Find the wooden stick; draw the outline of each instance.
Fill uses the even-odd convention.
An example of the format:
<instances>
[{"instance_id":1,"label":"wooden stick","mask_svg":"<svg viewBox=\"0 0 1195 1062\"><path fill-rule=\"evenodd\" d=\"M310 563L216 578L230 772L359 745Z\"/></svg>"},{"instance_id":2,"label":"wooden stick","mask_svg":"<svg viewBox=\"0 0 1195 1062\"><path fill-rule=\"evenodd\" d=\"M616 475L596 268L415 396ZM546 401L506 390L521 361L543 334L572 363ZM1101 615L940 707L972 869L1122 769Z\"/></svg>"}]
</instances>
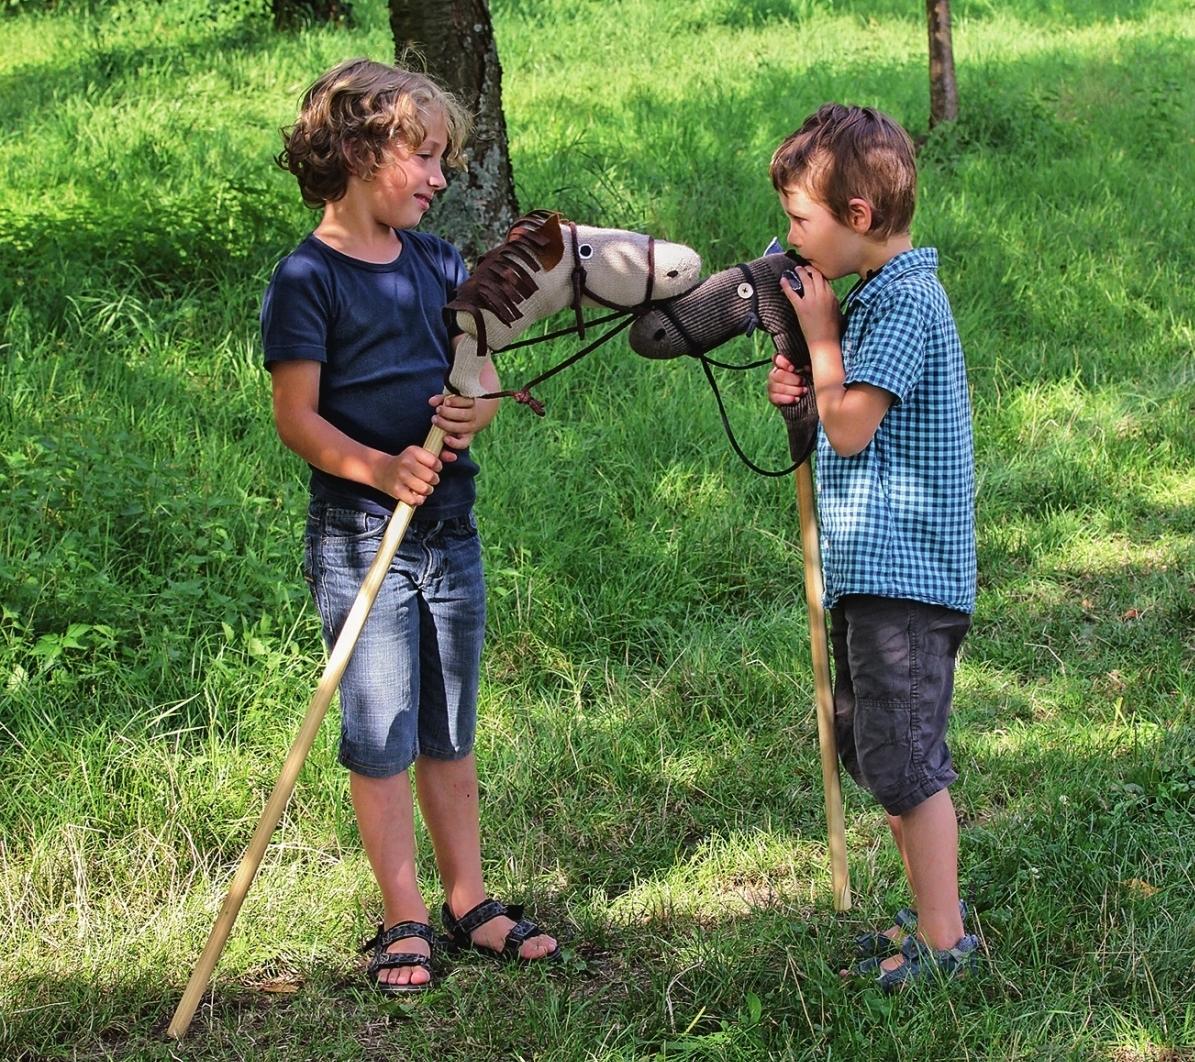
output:
<instances>
[{"instance_id":1,"label":"wooden stick","mask_svg":"<svg viewBox=\"0 0 1195 1062\"><path fill-rule=\"evenodd\" d=\"M386 574L409 525L415 508L403 502L396 507L387 525L382 541L332 650L323 674L310 701L299 732L286 758L279 778L267 802L201 955L193 971L166 1034L177 1040L185 1035L224 947L245 896L254 879L272 834L277 827L306 758L371 610ZM444 431L433 426L422 446L438 458L443 448Z\"/></svg>"},{"instance_id":2,"label":"wooden stick","mask_svg":"<svg viewBox=\"0 0 1195 1062\"><path fill-rule=\"evenodd\" d=\"M823 588L816 507L810 460L806 459L798 468L795 475L801 532L807 606L810 632L811 653L816 695L816 712L832 878L833 905L836 912L850 910L851 899L845 837L844 816L838 762L825 616L822 604Z\"/></svg>"}]
</instances>

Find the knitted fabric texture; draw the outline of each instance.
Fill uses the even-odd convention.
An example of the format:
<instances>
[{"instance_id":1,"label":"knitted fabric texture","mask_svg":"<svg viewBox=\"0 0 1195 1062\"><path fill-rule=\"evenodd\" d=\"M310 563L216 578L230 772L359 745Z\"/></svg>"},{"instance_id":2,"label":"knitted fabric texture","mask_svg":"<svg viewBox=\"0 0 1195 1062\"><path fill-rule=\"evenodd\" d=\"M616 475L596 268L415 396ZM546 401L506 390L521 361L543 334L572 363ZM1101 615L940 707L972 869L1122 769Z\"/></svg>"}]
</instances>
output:
<instances>
[{"instance_id":1,"label":"knitted fabric texture","mask_svg":"<svg viewBox=\"0 0 1195 1062\"><path fill-rule=\"evenodd\" d=\"M790 450L794 461L803 462L815 445L818 416L812 385L810 357L796 315L779 285L782 274L794 267L794 259L786 254L771 254L715 273L685 294L664 302L638 319L629 332L630 346L640 355L655 359L705 355L730 339L762 328L771 337L776 351L788 358L811 385L799 402L779 408L788 430Z\"/></svg>"}]
</instances>

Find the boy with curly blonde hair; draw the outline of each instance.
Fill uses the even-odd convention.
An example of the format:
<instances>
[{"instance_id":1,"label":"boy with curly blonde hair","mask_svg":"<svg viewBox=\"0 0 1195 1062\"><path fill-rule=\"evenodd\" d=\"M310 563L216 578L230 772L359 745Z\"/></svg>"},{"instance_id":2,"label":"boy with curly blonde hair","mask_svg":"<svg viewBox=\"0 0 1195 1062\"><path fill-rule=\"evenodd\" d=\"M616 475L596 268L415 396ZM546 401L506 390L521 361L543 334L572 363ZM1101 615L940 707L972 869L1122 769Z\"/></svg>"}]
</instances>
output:
<instances>
[{"instance_id":1,"label":"boy with curly blonde hair","mask_svg":"<svg viewBox=\"0 0 1195 1062\"><path fill-rule=\"evenodd\" d=\"M279 435L311 468L304 567L329 646L336 640L398 501L417 508L340 683L341 720L339 760L350 772L350 789L363 845L382 894L383 921L370 944L369 978L383 994L424 991L431 983L433 933L417 882L410 767L414 765L417 796L445 891L441 920L454 943L492 956L533 961L558 957L559 945L516 907L488 897L483 884L474 739L485 609L480 543L472 510L478 468L468 444L493 418L497 402L442 394L457 337L444 319L443 307L468 274L459 252L443 239L414 230L445 183L441 163L458 164L470 119L452 97L423 74L359 58L330 69L309 88L277 161L296 176L304 202L322 211L317 228L275 269L260 313L266 364L271 373L275 422ZM420 445L432 424L444 430L446 447L440 459ZM490 366L480 381L488 392L500 386Z\"/></svg>"}]
</instances>

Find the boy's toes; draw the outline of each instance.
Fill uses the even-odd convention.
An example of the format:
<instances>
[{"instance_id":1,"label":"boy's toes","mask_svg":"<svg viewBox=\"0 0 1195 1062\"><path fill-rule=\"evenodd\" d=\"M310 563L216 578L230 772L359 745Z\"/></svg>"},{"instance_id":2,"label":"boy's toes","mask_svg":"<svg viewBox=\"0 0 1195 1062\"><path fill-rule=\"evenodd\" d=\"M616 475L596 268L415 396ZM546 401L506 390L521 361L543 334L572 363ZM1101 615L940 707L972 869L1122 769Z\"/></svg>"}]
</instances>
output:
<instances>
[{"instance_id":1,"label":"boy's toes","mask_svg":"<svg viewBox=\"0 0 1195 1062\"><path fill-rule=\"evenodd\" d=\"M390 983L418 985L429 983L431 977L430 973L422 967L404 967L391 971L395 975Z\"/></svg>"},{"instance_id":2,"label":"boy's toes","mask_svg":"<svg viewBox=\"0 0 1195 1062\"><path fill-rule=\"evenodd\" d=\"M529 960L541 959L553 952L557 946L556 940L547 934L540 934L525 941L520 948L519 953L521 958Z\"/></svg>"}]
</instances>

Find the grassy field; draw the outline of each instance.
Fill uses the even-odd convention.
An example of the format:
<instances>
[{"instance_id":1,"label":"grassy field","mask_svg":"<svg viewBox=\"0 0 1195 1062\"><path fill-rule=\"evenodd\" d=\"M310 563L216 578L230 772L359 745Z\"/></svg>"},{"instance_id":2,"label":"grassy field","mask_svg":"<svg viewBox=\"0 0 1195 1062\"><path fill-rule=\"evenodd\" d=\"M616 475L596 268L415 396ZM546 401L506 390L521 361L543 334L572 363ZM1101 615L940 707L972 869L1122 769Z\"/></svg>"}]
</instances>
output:
<instances>
[{"instance_id":1,"label":"grassy field","mask_svg":"<svg viewBox=\"0 0 1195 1062\"><path fill-rule=\"evenodd\" d=\"M304 85L348 54L391 55L384 4L356 0L357 26L277 35L243 2L5 4L0 76L0 1055L5 1058L1078 1059L1152 1062L1195 1057L1195 205L1195 14L1184 0L955 0L955 44L964 117L925 142L915 242L937 246L968 354L976 416L980 576L979 610L960 665L953 736L965 887L975 901L987 958L984 974L934 995L885 999L834 974L854 935L907 900L876 809L848 782L847 825L856 908L832 913L792 482L754 478L730 454L697 364L641 362L619 341L543 387L546 421L511 406L478 444L491 614L479 747L488 881L567 936L568 962L553 974L461 960L417 1003L381 1002L365 990L355 944L372 929L378 905L335 756L335 723L325 724L186 1042L168 1046L163 1033L323 666L317 622L299 571L305 471L274 437L255 315L272 264L311 227L291 179L269 163ZM692 0L688 3L494 0L520 204L557 208L586 223L639 228L695 245L712 271L753 256L783 227L765 172L772 146L825 98L877 105L926 135L925 35L918 4L885 0ZM760 371L724 383L746 449L774 466L786 456ZM569 350L563 344L504 362L510 379Z\"/></svg>"}]
</instances>

